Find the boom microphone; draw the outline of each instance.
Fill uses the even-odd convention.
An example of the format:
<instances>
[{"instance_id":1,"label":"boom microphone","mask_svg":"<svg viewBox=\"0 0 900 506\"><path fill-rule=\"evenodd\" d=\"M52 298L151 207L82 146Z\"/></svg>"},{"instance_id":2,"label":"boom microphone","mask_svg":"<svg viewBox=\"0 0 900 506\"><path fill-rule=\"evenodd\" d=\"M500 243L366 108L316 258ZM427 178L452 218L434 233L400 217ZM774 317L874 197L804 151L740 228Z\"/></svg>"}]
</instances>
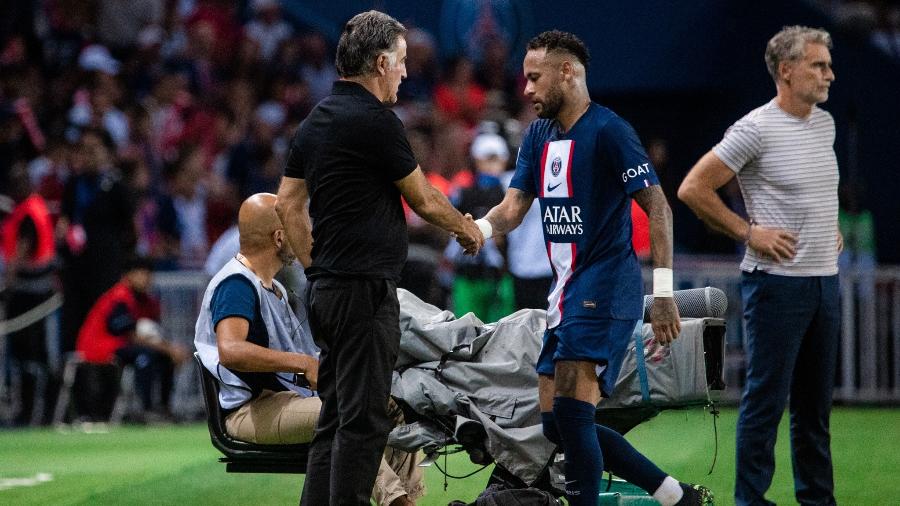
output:
<instances>
[{"instance_id":1,"label":"boom microphone","mask_svg":"<svg viewBox=\"0 0 900 506\"><path fill-rule=\"evenodd\" d=\"M673 292L675 303L682 318L722 317L727 309L727 297L723 291L714 287L707 287L682 290L677 290ZM645 295L643 317L645 321L650 321L650 310L654 299L652 295Z\"/></svg>"}]
</instances>

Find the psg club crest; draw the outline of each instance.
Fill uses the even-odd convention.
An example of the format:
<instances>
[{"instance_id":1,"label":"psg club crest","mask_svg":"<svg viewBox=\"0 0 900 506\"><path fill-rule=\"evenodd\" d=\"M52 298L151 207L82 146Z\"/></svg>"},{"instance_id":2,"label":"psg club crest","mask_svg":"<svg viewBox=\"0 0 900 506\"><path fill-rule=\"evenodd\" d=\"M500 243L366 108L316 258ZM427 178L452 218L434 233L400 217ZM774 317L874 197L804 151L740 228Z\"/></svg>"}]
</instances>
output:
<instances>
[{"instance_id":1,"label":"psg club crest","mask_svg":"<svg viewBox=\"0 0 900 506\"><path fill-rule=\"evenodd\" d=\"M554 177L558 176L561 170L562 162L561 158L558 156L552 160L551 165L551 172Z\"/></svg>"}]
</instances>

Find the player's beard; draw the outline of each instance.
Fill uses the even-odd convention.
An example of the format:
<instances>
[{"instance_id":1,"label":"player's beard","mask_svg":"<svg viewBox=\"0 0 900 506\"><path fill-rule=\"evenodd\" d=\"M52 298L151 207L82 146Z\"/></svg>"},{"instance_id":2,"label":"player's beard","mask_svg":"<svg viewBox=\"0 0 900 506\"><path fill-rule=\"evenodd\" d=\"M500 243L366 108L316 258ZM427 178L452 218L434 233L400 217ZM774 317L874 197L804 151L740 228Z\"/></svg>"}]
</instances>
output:
<instances>
[{"instance_id":1,"label":"player's beard","mask_svg":"<svg viewBox=\"0 0 900 506\"><path fill-rule=\"evenodd\" d=\"M281 244L283 245L277 250L277 255L279 259L282 263L283 267L288 267L293 263L296 258L290 249L286 241Z\"/></svg>"},{"instance_id":2,"label":"player's beard","mask_svg":"<svg viewBox=\"0 0 900 506\"><path fill-rule=\"evenodd\" d=\"M559 113L563 104L563 94L559 86L553 86L548 91L545 99L540 102L541 107L537 114L541 119L554 119Z\"/></svg>"}]
</instances>

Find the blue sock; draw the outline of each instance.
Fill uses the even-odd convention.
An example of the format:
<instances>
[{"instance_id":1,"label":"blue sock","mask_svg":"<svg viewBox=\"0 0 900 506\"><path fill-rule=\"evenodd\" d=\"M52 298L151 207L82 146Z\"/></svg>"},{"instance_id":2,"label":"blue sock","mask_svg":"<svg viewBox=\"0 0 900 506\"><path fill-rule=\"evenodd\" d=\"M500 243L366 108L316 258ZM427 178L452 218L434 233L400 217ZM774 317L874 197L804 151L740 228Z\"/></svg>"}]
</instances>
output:
<instances>
[{"instance_id":1,"label":"blue sock","mask_svg":"<svg viewBox=\"0 0 900 506\"><path fill-rule=\"evenodd\" d=\"M598 497L603 468L603 458L595 426L595 406L590 403L571 398L558 397L554 399L553 411L565 455L566 495L571 506L591 505L596 506Z\"/></svg>"},{"instance_id":2,"label":"blue sock","mask_svg":"<svg viewBox=\"0 0 900 506\"><path fill-rule=\"evenodd\" d=\"M596 425L596 435L605 458L606 470L645 490L652 495L659 487L667 475L653 463L639 452L620 434L602 425Z\"/></svg>"},{"instance_id":3,"label":"blue sock","mask_svg":"<svg viewBox=\"0 0 900 506\"><path fill-rule=\"evenodd\" d=\"M544 436L550 441L556 445L560 445L561 441L558 428L556 422L556 420L552 411L548 412L541 412L542 427Z\"/></svg>"},{"instance_id":4,"label":"blue sock","mask_svg":"<svg viewBox=\"0 0 900 506\"><path fill-rule=\"evenodd\" d=\"M596 433L603 458L604 470L612 473L643 489L652 495L661 485L667 474L639 452L622 436L613 430L601 425L596 425ZM541 412L543 431L545 437L555 444L560 445L559 431L553 412Z\"/></svg>"}]
</instances>

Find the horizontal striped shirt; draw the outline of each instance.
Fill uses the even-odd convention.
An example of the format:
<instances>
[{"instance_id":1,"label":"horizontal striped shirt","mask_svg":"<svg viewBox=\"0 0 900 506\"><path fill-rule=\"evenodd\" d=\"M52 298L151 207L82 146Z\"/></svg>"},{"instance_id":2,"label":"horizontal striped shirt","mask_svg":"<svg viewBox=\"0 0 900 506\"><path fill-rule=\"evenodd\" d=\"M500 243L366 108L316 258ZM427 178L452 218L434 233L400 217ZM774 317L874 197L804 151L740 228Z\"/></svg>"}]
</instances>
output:
<instances>
[{"instance_id":1,"label":"horizontal striped shirt","mask_svg":"<svg viewBox=\"0 0 900 506\"><path fill-rule=\"evenodd\" d=\"M838 190L839 176L837 162L833 147L835 136L834 120L829 113L815 106L807 118L798 118L783 111L773 100L742 117L728 129L722 141L713 148L713 153L737 174L749 218L761 226L789 231L797 236L796 257L780 262L762 256L748 247L740 268L751 273L755 268L774 274L792 276L824 276L837 274Z\"/></svg>"}]
</instances>

